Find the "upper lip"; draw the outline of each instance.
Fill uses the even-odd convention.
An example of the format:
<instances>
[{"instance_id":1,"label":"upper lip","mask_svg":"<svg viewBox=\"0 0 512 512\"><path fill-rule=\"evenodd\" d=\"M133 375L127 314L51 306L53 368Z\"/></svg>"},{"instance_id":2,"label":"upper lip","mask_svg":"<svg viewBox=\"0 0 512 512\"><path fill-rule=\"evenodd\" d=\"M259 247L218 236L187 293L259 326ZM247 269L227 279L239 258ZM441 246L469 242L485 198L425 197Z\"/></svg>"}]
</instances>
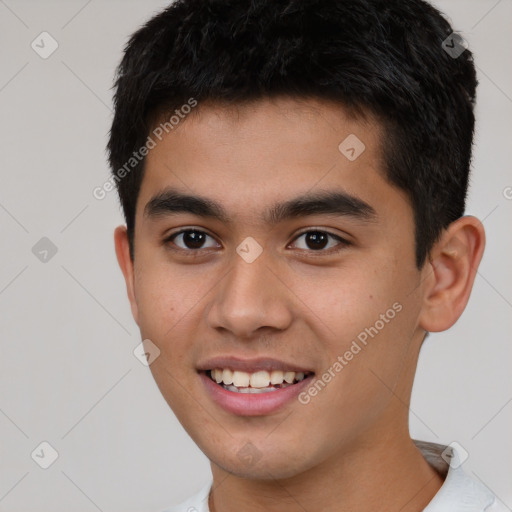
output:
<instances>
[{"instance_id":1,"label":"upper lip","mask_svg":"<svg viewBox=\"0 0 512 512\"><path fill-rule=\"evenodd\" d=\"M308 373L314 373L311 369L301 366L294 362L288 362L272 358L263 357L250 359L245 359L232 356L218 356L203 361L197 365L197 369L201 371L211 370L216 368L227 369L242 371L249 373L253 373L265 370L269 372L274 370L289 371Z\"/></svg>"}]
</instances>

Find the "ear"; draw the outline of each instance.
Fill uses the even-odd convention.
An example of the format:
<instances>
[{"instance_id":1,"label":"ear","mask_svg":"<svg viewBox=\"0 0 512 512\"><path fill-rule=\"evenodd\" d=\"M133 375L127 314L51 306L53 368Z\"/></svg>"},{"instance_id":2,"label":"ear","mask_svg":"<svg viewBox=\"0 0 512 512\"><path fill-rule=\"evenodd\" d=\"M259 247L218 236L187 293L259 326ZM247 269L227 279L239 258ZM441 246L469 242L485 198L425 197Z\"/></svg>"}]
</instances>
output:
<instances>
[{"instance_id":1,"label":"ear","mask_svg":"<svg viewBox=\"0 0 512 512\"><path fill-rule=\"evenodd\" d=\"M466 307L483 253L485 245L485 233L482 223L473 216L464 216L451 224L444 232L431 251L429 261L423 270L425 274L423 290L423 304L419 319L419 325L428 332L438 332L450 328L458 319Z\"/></svg>"},{"instance_id":2,"label":"ear","mask_svg":"<svg viewBox=\"0 0 512 512\"><path fill-rule=\"evenodd\" d=\"M134 266L130 256L128 236L126 226L118 226L115 230L114 234L115 248L118 263L125 278L127 293L130 302L133 318L139 326L138 311L135 295L134 282Z\"/></svg>"}]
</instances>

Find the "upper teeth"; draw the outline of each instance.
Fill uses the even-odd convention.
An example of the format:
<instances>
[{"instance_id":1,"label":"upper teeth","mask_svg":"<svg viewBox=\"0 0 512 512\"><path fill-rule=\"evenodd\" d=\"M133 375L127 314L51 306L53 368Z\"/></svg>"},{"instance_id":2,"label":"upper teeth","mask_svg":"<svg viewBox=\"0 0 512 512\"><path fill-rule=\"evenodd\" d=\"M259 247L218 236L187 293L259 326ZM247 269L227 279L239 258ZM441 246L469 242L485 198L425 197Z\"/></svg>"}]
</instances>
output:
<instances>
[{"instance_id":1,"label":"upper teeth","mask_svg":"<svg viewBox=\"0 0 512 512\"><path fill-rule=\"evenodd\" d=\"M248 387L249 385L254 388L263 388L272 385L282 384L284 382L290 384L295 381L301 381L305 378L305 374L301 372L274 370L270 372L266 371L260 371L253 373L249 373L241 371L234 371L227 369L216 368L211 371L212 378L218 383L222 382L227 385L233 385L237 387Z\"/></svg>"}]
</instances>

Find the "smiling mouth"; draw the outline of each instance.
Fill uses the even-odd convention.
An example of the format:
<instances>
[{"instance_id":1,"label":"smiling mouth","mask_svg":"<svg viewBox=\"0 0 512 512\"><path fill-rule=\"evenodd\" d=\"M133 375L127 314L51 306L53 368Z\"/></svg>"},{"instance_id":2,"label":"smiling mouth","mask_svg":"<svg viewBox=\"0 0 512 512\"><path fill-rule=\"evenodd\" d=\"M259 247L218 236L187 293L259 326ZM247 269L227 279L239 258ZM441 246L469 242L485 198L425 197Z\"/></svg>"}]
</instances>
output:
<instances>
[{"instance_id":1,"label":"smiling mouth","mask_svg":"<svg viewBox=\"0 0 512 512\"><path fill-rule=\"evenodd\" d=\"M274 370L270 372L266 371L259 371L252 373L241 371L219 368L215 368L204 372L211 380L226 390L238 393L256 394L276 391L297 384L315 373L312 372L301 372Z\"/></svg>"}]
</instances>

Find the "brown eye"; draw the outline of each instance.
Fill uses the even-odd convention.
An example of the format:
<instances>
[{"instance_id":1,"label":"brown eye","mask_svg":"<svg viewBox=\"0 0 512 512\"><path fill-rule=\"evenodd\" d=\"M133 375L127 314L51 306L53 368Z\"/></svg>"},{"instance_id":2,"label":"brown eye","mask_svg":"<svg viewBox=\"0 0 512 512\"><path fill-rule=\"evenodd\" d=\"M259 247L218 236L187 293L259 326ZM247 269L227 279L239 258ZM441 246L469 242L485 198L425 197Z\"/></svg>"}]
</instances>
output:
<instances>
[{"instance_id":1,"label":"brown eye","mask_svg":"<svg viewBox=\"0 0 512 512\"><path fill-rule=\"evenodd\" d=\"M298 240L304 236L304 241L303 246L298 248L305 250L316 252L323 252L327 253L331 252L335 252L351 244L346 240L337 235L325 231L317 230L310 230L300 234L294 241ZM323 250L329 245L329 239L339 242L330 245L327 250ZM328 250L335 248L336 249L333 251Z\"/></svg>"},{"instance_id":2,"label":"brown eye","mask_svg":"<svg viewBox=\"0 0 512 512\"><path fill-rule=\"evenodd\" d=\"M166 242L171 242L180 249L193 251L207 248L216 247L218 244L214 241L213 245L205 246L205 241L209 238L213 240L212 237L203 231L192 229L187 229L175 233L166 239Z\"/></svg>"}]
</instances>

